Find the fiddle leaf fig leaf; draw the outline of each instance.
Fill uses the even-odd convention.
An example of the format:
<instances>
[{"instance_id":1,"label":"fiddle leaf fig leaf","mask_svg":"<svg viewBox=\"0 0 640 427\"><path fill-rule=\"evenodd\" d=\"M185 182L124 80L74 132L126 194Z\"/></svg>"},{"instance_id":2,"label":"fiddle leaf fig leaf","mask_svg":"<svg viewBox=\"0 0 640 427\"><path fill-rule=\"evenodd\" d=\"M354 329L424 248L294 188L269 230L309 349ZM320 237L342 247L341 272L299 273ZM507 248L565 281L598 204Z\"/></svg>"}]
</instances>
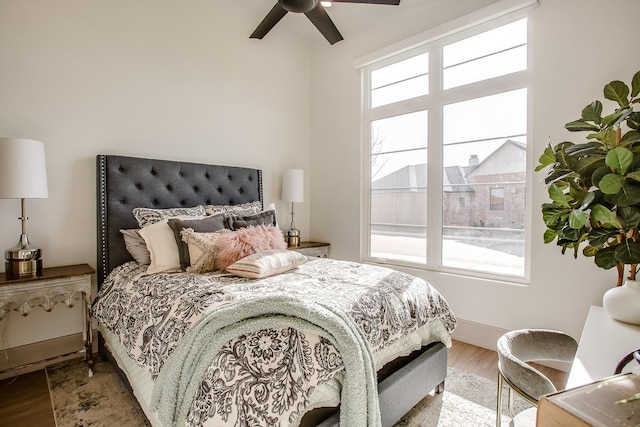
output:
<instances>
[{"instance_id":1,"label":"fiddle leaf fig leaf","mask_svg":"<svg viewBox=\"0 0 640 427\"><path fill-rule=\"evenodd\" d=\"M616 266L618 263L615 256L615 248L611 247L609 248L605 248L598 251L595 255L595 264L604 269L610 269Z\"/></svg>"},{"instance_id":2,"label":"fiddle leaf fig leaf","mask_svg":"<svg viewBox=\"0 0 640 427\"><path fill-rule=\"evenodd\" d=\"M614 126L619 124L626 120L630 115L632 111L631 107L623 107L615 112L603 118L602 122L603 126L608 127Z\"/></svg>"},{"instance_id":3,"label":"fiddle leaf fig leaf","mask_svg":"<svg viewBox=\"0 0 640 427\"><path fill-rule=\"evenodd\" d=\"M626 178L636 180L634 181L640 182L640 170L636 170L636 171L630 173L626 175Z\"/></svg>"},{"instance_id":4,"label":"fiddle leaf fig leaf","mask_svg":"<svg viewBox=\"0 0 640 427\"><path fill-rule=\"evenodd\" d=\"M598 186L604 194L616 194L622 189L623 185L623 177L619 175L610 173L600 179Z\"/></svg>"},{"instance_id":5,"label":"fiddle leaf fig leaf","mask_svg":"<svg viewBox=\"0 0 640 427\"><path fill-rule=\"evenodd\" d=\"M619 234L618 229L604 228L592 228L589 233L588 237L589 245L595 248L603 248L610 238L615 237Z\"/></svg>"},{"instance_id":6,"label":"fiddle leaf fig leaf","mask_svg":"<svg viewBox=\"0 0 640 427\"><path fill-rule=\"evenodd\" d=\"M586 224L587 220L585 213L582 210L575 209L570 212L569 217L569 226L573 229L580 229Z\"/></svg>"},{"instance_id":7,"label":"fiddle leaf fig leaf","mask_svg":"<svg viewBox=\"0 0 640 427\"><path fill-rule=\"evenodd\" d=\"M631 95L633 97L635 97L640 94L640 71L639 71L634 74L632 81Z\"/></svg>"},{"instance_id":8,"label":"fiddle leaf fig leaf","mask_svg":"<svg viewBox=\"0 0 640 427\"><path fill-rule=\"evenodd\" d=\"M601 179L606 175L610 173L610 171L608 167L601 167L597 169L596 169L592 175L592 181L593 185L598 186Z\"/></svg>"},{"instance_id":9,"label":"fiddle leaf fig leaf","mask_svg":"<svg viewBox=\"0 0 640 427\"><path fill-rule=\"evenodd\" d=\"M595 256L599 249L592 246L586 246L583 250L583 255L587 257L591 257Z\"/></svg>"},{"instance_id":10,"label":"fiddle leaf fig leaf","mask_svg":"<svg viewBox=\"0 0 640 427\"><path fill-rule=\"evenodd\" d=\"M633 264L640 263L640 242L633 242L628 240L620 244L615 247L615 258L620 262L627 264Z\"/></svg>"},{"instance_id":11,"label":"fiddle leaf fig leaf","mask_svg":"<svg viewBox=\"0 0 640 427\"><path fill-rule=\"evenodd\" d=\"M626 84L620 81L616 80L611 82L604 87L604 94L605 98L617 102L622 108L628 105L629 88Z\"/></svg>"},{"instance_id":12,"label":"fiddle leaf fig leaf","mask_svg":"<svg viewBox=\"0 0 640 427\"><path fill-rule=\"evenodd\" d=\"M585 107L582 111L582 120L586 121L590 121L595 123L600 124L602 120L602 113L603 107L601 101L594 101L594 102Z\"/></svg>"},{"instance_id":13,"label":"fiddle leaf fig leaf","mask_svg":"<svg viewBox=\"0 0 640 427\"><path fill-rule=\"evenodd\" d=\"M638 142L640 142L640 133L636 130L631 130L624 134L621 139L621 144L627 145L628 144L632 144Z\"/></svg>"},{"instance_id":14,"label":"fiddle leaf fig leaf","mask_svg":"<svg viewBox=\"0 0 640 427\"><path fill-rule=\"evenodd\" d=\"M550 228L555 226L559 222L564 220L564 218L568 216L568 208L564 208L556 205L552 203L546 203L542 205L543 219L546 225Z\"/></svg>"},{"instance_id":15,"label":"fiddle leaf fig leaf","mask_svg":"<svg viewBox=\"0 0 640 427\"><path fill-rule=\"evenodd\" d=\"M553 242L557 236L557 232L555 230L551 229L547 229L544 234L544 243L547 244Z\"/></svg>"},{"instance_id":16,"label":"fiddle leaf fig leaf","mask_svg":"<svg viewBox=\"0 0 640 427\"><path fill-rule=\"evenodd\" d=\"M611 149L617 146L616 131L610 127L608 127L596 133L590 134L586 137L589 139L596 139L606 146L607 148Z\"/></svg>"},{"instance_id":17,"label":"fiddle leaf fig leaf","mask_svg":"<svg viewBox=\"0 0 640 427\"><path fill-rule=\"evenodd\" d=\"M548 147L546 147L542 155L540 156L539 161L540 164L535 168L535 171L538 171L556 162L556 158L555 153L554 153L552 148Z\"/></svg>"},{"instance_id":18,"label":"fiddle leaf fig leaf","mask_svg":"<svg viewBox=\"0 0 640 427\"><path fill-rule=\"evenodd\" d=\"M591 213L591 217L598 222L603 226L609 226L617 228L621 228L621 225L616 216L615 213L610 210L601 204L597 204L592 207Z\"/></svg>"},{"instance_id":19,"label":"fiddle leaf fig leaf","mask_svg":"<svg viewBox=\"0 0 640 427\"><path fill-rule=\"evenodd\" d=\"M587 208L595 199L595 195L596 196L594 192L590 192L586 193L582 200L582 205L581 203L580 209L583 210Z\"/></svg>"},{"instance_id":20,"label":"fiddle leaf fig leaf","mask_svg":"<svg viewBox=\"0 0 640 427\"><path fill-rule=\"evenodd\" d=\"M616 147L608 152L605 159L605 164L620 174L625 175L627 170L631 165L633 161L633 153L626 148L622 147Z\"/></svg>"},{"instance_id":21,"label":"fiddle leaf fig leaf","mask_svg":"<svg viewBox=\"0 0 640 427\"><path fill-rule=\"evenodd\" d=\"M640 112L634 111L627 118L627 125L630 129L634 129L637 130L640 126ZM636 102L640 102L640 98L639 97L636 101Z\"/></svg>"},{"instance_id":22,"label":"fiddle leaf fig leaf","mask_svg":"<svg viewBox=\"0 0 640 427\"><path fill-rule=\"evenodd\" d=\"M640 187L636 185L628 183L625 183L623 186L621 191L615 195L606 197L614 197L610 200L615 204L619 206L629 206L634 205L640 203Z\"/></svg>"},{"instance_id":23,"label":"fiddle leaf fig leaf","mask_svg":"<svg viewBox=\"0 0 640 427\"><path fill-rule=\"evenodd\" d=\"M640 224L640 208L633 206L627 206L623 207L619 207L617 210L618 217L624 229L629 230L638 227Z\"/></svg>"},{"instance_id":24,"label":"fiddle leaf fig leaf","mask_svg":"<svg viewBox=\"0 0 640 427\"><path fill-rule=\"evenodd\" d=\"M549 187L548 192L550 197L556 204L569 208L570 206L563 191L555 184L554 184Z\"/></svg>"},{"instance_id":25,"label":"fiddle leaf fig leaf","mask_svg":"<svg viewBox=\"0 0 640 427\"><path fill-rule=\"evenodd\" d=\"M565 128L571 132L584 131L599 131L600 129L599 127L593 124L587 122L581 119L580 119L565 124Z\"/></svg>"}]
</instances>

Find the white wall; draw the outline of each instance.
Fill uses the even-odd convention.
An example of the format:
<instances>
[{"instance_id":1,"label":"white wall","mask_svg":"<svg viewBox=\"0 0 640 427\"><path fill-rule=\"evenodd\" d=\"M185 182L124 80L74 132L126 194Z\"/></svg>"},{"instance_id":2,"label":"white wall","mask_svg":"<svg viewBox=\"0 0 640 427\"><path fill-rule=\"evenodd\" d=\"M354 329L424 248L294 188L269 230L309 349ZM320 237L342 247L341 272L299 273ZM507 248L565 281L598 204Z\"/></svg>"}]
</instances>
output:
<instances>
[{"instance_id":1,"label":"white wall","mask_svg":"<svg viewBox=\"0 0 640 427\"><path fill-rule=\"evenodd\" d=\"M0 136L18 136L44 141L48 171L49 199L27 201L28 233L32 243L42 247L45 267L81 263L96 266L95 161L96 154L116 154L263 168L265 201L277 203L280 223L288 224L290 207L279 200L282 170L294 167L310 170L310 44L281 30L262 41L247 38L263 14L229 1L113 0L96 1L70 0L2 0L0 7ZM45 315L39 307L26 319L13 312L0 325L0 347L13 347L82 331L79 310L60 307ZM3 251L17 243L20 231L18 200L0 200L0 247ZM296 206L296 224L304 237L309 235L309 203Z\"/></svg>"},{"instance_id":2,"label":"white wall","mask_svg":"<svg viewBox=\"0 0 640 427\"><path fill-rule=\"evenodd\" d=\"M359 261L361 153L360 126L360 83L358 71L354 69L354 60L493 2L443 1L442 14L437 17L417 14L384 26L384 32L377 29L352 35L333 47L313 46L313 124L311 157L313 208L311 214L313 238L331 242L332 256ZM640 2L633 0L572 0L554 1L544 0L534 7L530 22L534 33L530 45L533 50L532 128L529 162L532 171L549 137L555 142L578 137L564 130L565 123L579 117L583 107L595 99L603 99L602 86L615 78L629 81L640 66L636 53L638 34L636 17L640 11ZM543 244L544 226L539 207L548 199L541 172L533 177L531 282L526 286L431 272L412 272L425 278L443 293L458 317L467 323L480 324L491 331L527 327L545 327L563 329L578 339L590 305L601 305L602 293L616 283L616 272L598 269L591 259L580 258L576 260L569 254L562 256L558 246ZM496 343L478 338L477 343L491 348Z\"/></svg>"}]
</instances>

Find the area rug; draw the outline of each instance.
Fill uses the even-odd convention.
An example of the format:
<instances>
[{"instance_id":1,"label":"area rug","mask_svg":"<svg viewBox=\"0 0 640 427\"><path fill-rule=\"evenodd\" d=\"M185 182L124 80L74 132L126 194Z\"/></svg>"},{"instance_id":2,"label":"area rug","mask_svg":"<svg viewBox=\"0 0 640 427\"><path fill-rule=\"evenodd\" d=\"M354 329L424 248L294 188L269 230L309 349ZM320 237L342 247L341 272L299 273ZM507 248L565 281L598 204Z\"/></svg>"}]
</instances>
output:
<instances>
[{"instance_id":1,"label":"area rug","mask_svg":"<svg viewBox=\"0 0 640 427\"><path fill-rule=\"evenodd\" d=\"M49 366L46 371L57 427L87 427L92 426L117 427L141 427L149 425L140 408L109 363L97 361L92 378L88 377L86 363L80 358ZM469 427L495 426L496 382L449 366L444 393L426 397L393 427ZM531 406L518 399L514 401L517 412ZM503 426L509 425L510 419L504 415Z\"/></svg>"}]
</instances>

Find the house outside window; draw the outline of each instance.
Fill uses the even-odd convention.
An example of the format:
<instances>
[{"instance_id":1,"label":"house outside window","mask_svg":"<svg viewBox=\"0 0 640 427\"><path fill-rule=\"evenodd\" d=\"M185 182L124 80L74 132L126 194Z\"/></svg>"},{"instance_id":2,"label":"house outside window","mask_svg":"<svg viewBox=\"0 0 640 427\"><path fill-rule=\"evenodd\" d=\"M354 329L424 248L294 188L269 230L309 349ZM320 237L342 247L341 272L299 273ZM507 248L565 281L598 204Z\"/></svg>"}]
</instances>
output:
<instances>
[{"instance_id":1,"label":"house outside window","mask_svg":"<svg viewBox=\"0 0 640 427\"><path fill-rule=\"evenodd\" d=\"M419 47L368 65L362 71L364 94L363 120L365 132L365 219L366 223L364 259L369 261L446 271L455 271L474 276L510 276L517 279L525 278L527 166L528 100L528 30L526 14L479 25L435 40Z\"/></svg>"}]
</instances>

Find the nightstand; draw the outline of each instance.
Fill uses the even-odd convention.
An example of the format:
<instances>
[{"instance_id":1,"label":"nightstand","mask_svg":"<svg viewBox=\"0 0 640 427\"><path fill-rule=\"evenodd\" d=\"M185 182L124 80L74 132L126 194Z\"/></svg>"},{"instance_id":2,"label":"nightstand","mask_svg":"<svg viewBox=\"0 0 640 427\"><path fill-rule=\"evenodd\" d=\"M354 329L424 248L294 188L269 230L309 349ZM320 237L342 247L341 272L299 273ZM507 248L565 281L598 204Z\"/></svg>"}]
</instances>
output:
<instances>
[{"instance_id":1,"label":"nightstand","mask_svg":"<svg viewBox=\"0 0 640 427\"><path fill-rule=\"evenodd\" d=\"M82 313L84 350L58 356L47 361L60 357L68 356L75 353L83 352L89 367L89 376L93 376L91 296L91 279L95 271L87 264L74 265L48 268L44 268L40 276L23 277L15 279L7 279L5 273L0 273L0 322L12 310L19 312L23 316L28 316L34 307L39 306L49 313L58 302L63 302L69 308L73 307L76 301L80 300L82 304ZM24 366L13 368L18 369Z\"/></svg>"},{"instance_id":2,"label":"nightstand","mask_svg":"<svg viewBox=\"0 0 640 427\"><path fill-rule=\"evenodd\" d=\"M330 245L329 243L306 241L308 242L301 242L299 246L293 247L288 247L289 250L294 250L308 256L315 257L324 258L328 258Z\"/></svg>"}]
</instances>

